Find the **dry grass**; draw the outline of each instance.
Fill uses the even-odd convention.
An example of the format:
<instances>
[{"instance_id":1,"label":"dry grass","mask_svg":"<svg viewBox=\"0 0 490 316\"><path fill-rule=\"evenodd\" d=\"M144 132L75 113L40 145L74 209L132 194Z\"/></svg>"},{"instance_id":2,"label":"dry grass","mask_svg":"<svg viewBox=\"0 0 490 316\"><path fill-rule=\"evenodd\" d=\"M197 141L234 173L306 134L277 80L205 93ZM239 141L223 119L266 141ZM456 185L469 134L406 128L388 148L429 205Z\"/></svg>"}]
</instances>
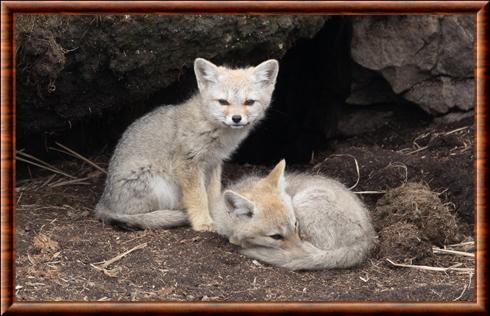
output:
<instances>
[{"instance_id":1,"label":"dry grass","mask_svg":"<svg viewBox=\"0 0 490 316\"><path fill-rule=\"evenodd\" d=\"M360 169L358 161L353 155L347 154L335 154L327 157L322 161L318 163L313 166L312 171L317 173L318 174L320 173L322 164L326 162L329 159L333 157L348 157L352 159L353 159L357 176L357 178L355 182L352 186L349 187L349 190L353 190L358 185L361 178L360 171ZM312 158L313 160L313 155Z\"/></svg>"},{"instance_id":2,"label":"dry grass","mask_svg":"<svg viewBox=\"0 0 490 316\"><path fill-rule=\"evenodd\" d=\"M442 267L435 267L431 266L419 265L404 264L396 263L389 259L385 259L394 266L399 267L411 268L416 269L428 271L432 271L445 272L452 271L463 272L467 273L474 274L475 271L474 268L459 268L458 266Z\"/></svg>"}]
</instances>

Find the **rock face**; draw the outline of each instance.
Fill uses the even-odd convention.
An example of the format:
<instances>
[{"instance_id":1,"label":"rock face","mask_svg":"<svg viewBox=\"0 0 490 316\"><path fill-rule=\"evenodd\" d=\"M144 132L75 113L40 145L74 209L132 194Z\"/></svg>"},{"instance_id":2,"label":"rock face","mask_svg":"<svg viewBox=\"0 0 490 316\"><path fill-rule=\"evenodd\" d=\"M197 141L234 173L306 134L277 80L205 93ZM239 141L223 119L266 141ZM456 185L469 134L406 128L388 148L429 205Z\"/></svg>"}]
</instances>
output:
<instances>
[{"instance_id":1,"label":"rock face","mask_svg":"<svg viewBox=\"0 0 490 316\"><path fill-rule=\"evenodd\" d=\"M397 97L396 95L392 90L390 86L380 73L363 67L358 64L354 63L352 65L352 75L351 92L349 96L346 100L347 103L353 105L367 105L396 102Z\"/></svg>"},{"instance_id":2,"label":"rock face","mask_svg":"<svg viewBox=\"0 0 490 316\"><path fill-rule=\"evenodd\" d=\"M181 16L47 16L19 15L16 20L17 66L16 98L18 144L23 145L34 135L66 134L71 129L81 129L80 139L90 130L112 128L118 136L127 124L160 102L179 102L196 88L192 73L192 62L197 57L207 58L214 62L240 66L257 63L267 58L280 58L298 39L312 37L321 29L328 17L322 16ZM119 121L120 129L114 128L114 121ZM90 123L98 120L96 125Z\"/></svg>"},{"instance_id":3,"label":"rock face","mask_svg":"<svg viewBox=\"0 0 490 316\"><path fill-rule=\"evenodd\" d=\"M453 109L460 110L468 110L474 107L474 44L475 30L474 17L470 16L371 16L371 17L353 17L352 58L357 64L382 76L396 95L418 105L427 112L433 114L443 114ZM351 101L358 104L367 103L365 94L371 89L375 92L369 97L375 101L380 99L379 90L387 90L383 83L375 82L375 90L365 83L367 88L363 90L354 85L353 90L357 93L351 96ZM381 95L387 98L391 97L388 92Z\"/></svg>"}]
</instances>

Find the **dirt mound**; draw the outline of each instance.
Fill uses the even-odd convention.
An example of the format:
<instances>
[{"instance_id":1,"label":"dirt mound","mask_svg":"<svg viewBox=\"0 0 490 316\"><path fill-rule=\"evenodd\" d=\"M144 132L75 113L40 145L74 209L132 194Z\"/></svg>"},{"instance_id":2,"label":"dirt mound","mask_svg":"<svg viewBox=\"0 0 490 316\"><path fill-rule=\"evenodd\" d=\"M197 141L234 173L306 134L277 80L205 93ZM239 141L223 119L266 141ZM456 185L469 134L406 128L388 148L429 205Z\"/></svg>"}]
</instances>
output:
<instances>
[{"instance_id":1,"label":"dirt mound","mask_svg":"<svg viewBox=\"0 0 490 316\"><path fill-rule=\"evenodd\" d=\"M431 244L421 236L421 233L417 226L413 224L405 222L398 222L382 229L379 233L379 247L378 258L388 258L395 261L411 263L413 262L432 255Z\"/></svg>"},{"instance_id":2,"label":"dirt mound","mask_svg":"<svg viewBox=\"0 0 490 316\"><path fill-rule=\"evenodd\" d=\"M51 19L45 16L20 15L17 19L16 39L17 45L17 59L19 74L26 80L20 84L36 87L38 95L41 99L47 93L53 92L56 88L54 83L65 66L66 61L65 54L66 52L56 39L62 31L63 23L62 19Z\"/></svg>"},{"instance_id":3,"label":"dirt mound","mask_svg":"<svg viewBox=\"0 0 490 316\"><path fill-rule=\"evenodd\" d=\"M455 216L441 200L436 192L431 191L428 186L418 183L408 183L397 188L389 190L376 204L376 209L374 215L374 221L379 231L382 227L386 227L401 222L413 223L420 230L421 236L432 243L440 246L458 240L458 228Z\"/></svg>"}]
</instances>

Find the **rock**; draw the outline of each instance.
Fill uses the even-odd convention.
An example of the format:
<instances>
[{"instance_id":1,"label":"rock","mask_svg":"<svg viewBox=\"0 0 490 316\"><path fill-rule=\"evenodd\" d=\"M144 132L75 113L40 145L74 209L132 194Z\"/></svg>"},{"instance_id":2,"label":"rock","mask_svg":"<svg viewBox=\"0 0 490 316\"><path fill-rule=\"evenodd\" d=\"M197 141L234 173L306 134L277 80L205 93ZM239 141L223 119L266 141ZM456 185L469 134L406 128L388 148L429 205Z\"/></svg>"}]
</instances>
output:
<instances>
[{"instance_id":1,"label":"rock","mask_svg":"<svg viewBox=\"0 0 490 316\"><path fill-rule=\"evenodd\" d=\"M474 111L469 111L467 112L452 112L440 117L434 118L434 122L438 124L448 124L456 122L459 122L463 120L470 119L474 116Z\"/></svg>"},{"instance_id":2,"label":"rock","mask_svg":"<svg viewBox=\"0 0 490 316\"><path fill-rule=\"evenodd\" d=\"M383 76L390 85L394 93L418 105L427 112L433 114L443 114L455 109L466 111L474 107L474 77L473 70L474 64L473 51L475 28L473 16L366 16L353 18L352 57L355 62L364 67L372 70Z\"/></svg>"},{"instance_id":3,"label":"rock","mask_svg":"<svg viewBox=\"0 0 490 316\"><path fill-rule=\"evenodd\" d=\"M366 134L374 131L378 129L387 124L392 116L393 116L393 112L389 111L379 111L368 109L359 109L361 110L352 111L343 115L340 119L338 123L338 132L343 136L353 136Z\"/></svg>"},{"instance_id":4,"label":"rock","mask_svg":"<svg viewBox=\"0 0 490 316\"><path fill-rule=\"evenodd\" d=\"M454 16L452 17L446 17L441 19L441 40L440 44L441 50L436 68L436 73L446 75L453 77L459 77L464 78L473 77L474 65L474 53L473 49L474 45L475 29L474 20L476 19L472 16Z\"/></svg>"},{"instance_id":5,"label":"rock","mask_svg":"<svg viewBox=\"0 0 490 316\"><path fill-rule=\"evenodd\" d=\"M467 111L473 109L474 91L474 79L455 79L451 77L440 77L436 78L431 78L416 84L413 87L403 94L403 97L412 102L417 104L428 113L441 114L447 113L450 109Z\"/></svg>"},{"instance_id":6,"label":"rock","mask_svg":"<svg viewBox=\"0 0 490 316\"><path fill-rule=\"evenodd\" d=\"M353 105L369 105L395 102L396 97L387 81L377 72L363 67L353 62L352 69L352 77L351 92L349 96L346 100L346 103Z\"/></svg>"}]
</instances>

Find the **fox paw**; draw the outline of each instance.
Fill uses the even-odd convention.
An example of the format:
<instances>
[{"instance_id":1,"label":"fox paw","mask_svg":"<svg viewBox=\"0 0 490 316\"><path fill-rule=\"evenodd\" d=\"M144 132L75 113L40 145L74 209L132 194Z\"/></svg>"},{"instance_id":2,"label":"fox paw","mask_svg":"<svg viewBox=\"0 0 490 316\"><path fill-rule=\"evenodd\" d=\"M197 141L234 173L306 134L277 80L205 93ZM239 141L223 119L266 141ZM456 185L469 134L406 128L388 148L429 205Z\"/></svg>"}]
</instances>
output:
<instances>
[{"instance_id":1,"label":"fox paw","mask_svg":"<svg viewBox=\"0 0 490 316\"><path fill-rule=\"evenodd\" d=\"M216 230L214 225L212 221L211 222L193 223L192 226L193 230L198 231L204 231L215 232Z\"/></svg>"}]
</instances>

